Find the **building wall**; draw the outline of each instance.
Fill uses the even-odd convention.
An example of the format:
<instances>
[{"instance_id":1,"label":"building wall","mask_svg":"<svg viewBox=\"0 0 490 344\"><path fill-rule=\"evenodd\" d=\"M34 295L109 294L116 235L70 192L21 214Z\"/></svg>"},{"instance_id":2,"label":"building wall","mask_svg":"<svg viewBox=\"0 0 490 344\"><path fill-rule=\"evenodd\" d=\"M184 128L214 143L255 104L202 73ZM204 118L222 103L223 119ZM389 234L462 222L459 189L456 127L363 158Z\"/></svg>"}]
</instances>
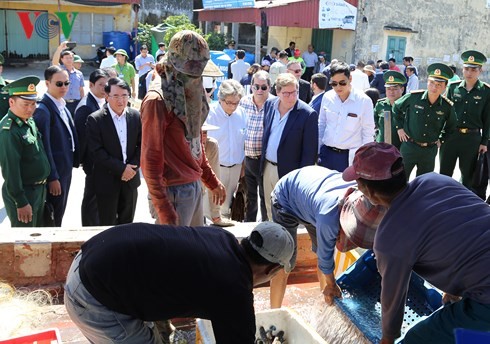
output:
<instances>
[{"instance_id":1,"label":"building wall","mask_svg":"<svg viewBox=\"0 0 490 344\"><path fill-rule=\"evenodd\" d=\"M460 73L462 65L459 56L463 51L471 49L479 50L486 54L490 54L490 42L486 39L488 32L488 24L490 17L490 9L486 8L486 1L454 0L437 0L427 1L423 0L405 1L380 0L376 1L360 0L356 36L354 60L381 59L386 58L387 36L399 36L407 38L407 42L405 55L413 56L423 79L426 75L425 70L428 64L435 62L455 63ZM396 26L410 29L416 32L405 32L401 30L385 30L384 26ZM362 22L364 17L367 22ZM484 78L489 76L484 74Z\"/></svg>"},{"instance_id":2,"label":"building wall","mask_svg":"<svg viewBox=\"0 0 490 344\"><path fill-rule=\"evenodd\" d=\"M332 51L332 57L345 62L349 64L353 61L353 54L355 42L355 32L350 30L334 30L333 36Z\"/></svg>"},{"instance_id":3,"label":"building wall","mask_svg":"<svg viewBox=\"0 0 490 344\"><path fill-rule=\"evenodd\" d=\"M269 52L271 47L277 47L280 49L284 49L288 48L290 40L296 42L296 48L300 49L302 52L307 50L307 46L311 43L312 34L312 30L308 28L284 27L269 27L269 34L267 52Z\"/></svg>"},{"instance_id":4,"label":"building wall","mask_svg":"<svg viewBox=\"0 0 490 344\"><path fill-rule=\"evenodd\" d=\"M67 12L69 17L71 13L75 12L82 13L91 13L113 15L114 20L113 25L113 30L131 32L134 20L134 14L130 4L114 6L86 6L60 1L60 7L56 1L39 1L31 2L21 1L17 2L13 1L4 2L0 2L0 8L8 10L31 11L46 11L51 15L57 16L55 12ZM96 55L96 49L103 42L92 42L96 46L88 45L77 45L76 51L82 58L93 57ZM49 39L49 55L52 55L61 41L67 38L61 29L59 34ZM70 32L69 28L65 28L66 32ZM26 36L26 42L28 41Z\"/></svg>"},{"instance_id":5,"label":"building wall","mask_svg":"<svg viewBox=\"0 0 490 344\"><path fill-rule=\"evenodd\" d=\"M193 1L184 0L186 1L178 0L141 0L140 21L154 25L160 24L165 19L169 16L178 15L187 15L191 21L193 18Z\"/></svg>"}]
</instances>

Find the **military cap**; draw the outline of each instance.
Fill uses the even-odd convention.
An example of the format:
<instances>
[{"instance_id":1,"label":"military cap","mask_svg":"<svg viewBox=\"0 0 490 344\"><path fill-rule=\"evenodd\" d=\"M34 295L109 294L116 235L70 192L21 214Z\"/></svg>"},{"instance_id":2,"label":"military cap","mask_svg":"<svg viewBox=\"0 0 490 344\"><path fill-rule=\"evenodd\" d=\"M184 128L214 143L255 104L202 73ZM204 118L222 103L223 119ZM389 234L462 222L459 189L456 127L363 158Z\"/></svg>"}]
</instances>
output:
<instances>
[{"instance_id":1,"label":"military cap","mask_svg":"<svg viewBox=\"0 0 490 344\"><path fill-rule=\"evenodd\" d=\"M196 77L201 76L210 56L209 48L207 43L202 36L195 32L188 30L182 30L173 36L169 44L167 52L162 59L160 63L171 65L178 71L184 74Z\"/></svg>"},{"instance_id":2,"label":"military cap","mask_svg":"<svg viewBox=\"0 0 490 344\"><path fill-rule=\"evenodd\" d=\"M129 57L127 53L124 49L119 49L113 54L116 55L122 55L126 57L128 59Z\"/></svg>"},{"instance_id":3,"label":"military cap","mask_svg":"<svg viewBox=\"0 0 490 344\"><path fill-rule=\"evenodd\" d=\"M84 63L84 60L78 55L74 55L74 61L72 62L77 62Z\"/></svg>"},{"instance_id":4,"label":"military cap","mask_svg":"<svg viewBox=\"0 0 490 344\"><path fill-rule=\"evenodd\" d=\"M5 86L2 90L9 92L9 96L18 96L24 99L29 100L37 100L37 95L36 86L40 81L39 77L33 76L28 76L21 78L12 82Z\"/></svg>"},{"instance_id":5,"label":"military cap","mask_svg":"<svg viewBox=\"0 0 490 344\"><path fill-rule=\"evenodd\" d=\"M454 74L450 67L445 64L441 63L434 63L430 65L429 65L427 69L429 79L432 79L436 81L447 81L452 78Z\"/></svg>"},{"instance_id":6,"label":"military cap","mask_svg":"<svg viewBox=\"0 0 490 344\"><path fill-rule=\"evenodd\" d=\"M395 71L388 71L383 74L383 78L385 82L385 87L390 87L394 86L403 85L407 82L406 78L402 73Z\"/></svg>"},{"instance_id":7,"label":"military cap","mask_svg":"<svg viewBox=\"0 0 490 344\"><path fill-rule=\"evenodd\" d=\"M461 58L463 61L463 66L466 67L470 67L474 68L476 67L480 67L485 63L486 63L487 59L483 53L473 50L469 50L467 51L466 51L461 54Z\"/></svg>"},{"instance_id":8,"label":"military cap","mask_svg":"<svg viewBox=\"0 0 490 344\"><path fill-rule=\"evenodd\" d=\"M0 54L0 65L3 65L4 63L4 58L2 54Z\"/></svg>"}]
</instances>

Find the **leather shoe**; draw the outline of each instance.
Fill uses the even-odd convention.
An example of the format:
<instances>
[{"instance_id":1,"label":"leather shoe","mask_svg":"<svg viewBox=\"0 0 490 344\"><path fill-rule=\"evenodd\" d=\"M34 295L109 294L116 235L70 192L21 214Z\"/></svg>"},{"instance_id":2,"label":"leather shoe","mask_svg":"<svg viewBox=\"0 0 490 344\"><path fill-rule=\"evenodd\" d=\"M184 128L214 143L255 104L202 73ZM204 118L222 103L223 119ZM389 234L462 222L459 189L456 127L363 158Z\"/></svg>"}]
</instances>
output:
<instances>
[{"instance_id":1,"label":"leather shoe","mask_svg":"<svg viewBox=\"0 0 490 344\"><path fill-rule=\"evenodd\" d=\"M217 219L212 221L215 226L224 227L230 227L236 225L233 222L226 220L220 217L220 218Z\"/></svg>"}]
</instances>

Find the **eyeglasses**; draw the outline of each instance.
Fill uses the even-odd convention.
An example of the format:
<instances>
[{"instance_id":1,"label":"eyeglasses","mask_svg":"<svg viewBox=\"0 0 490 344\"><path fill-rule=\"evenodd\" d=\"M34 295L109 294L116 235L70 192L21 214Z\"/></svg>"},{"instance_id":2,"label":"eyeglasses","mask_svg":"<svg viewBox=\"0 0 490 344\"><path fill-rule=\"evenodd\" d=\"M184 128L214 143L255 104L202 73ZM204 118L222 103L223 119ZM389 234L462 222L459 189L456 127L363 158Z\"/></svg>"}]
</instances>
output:
<instances>
[{"instance_id":1,"label":"eyeglasses","mask_svg":"<svg viewBox=\"0 0 490 344\"><path fill-rule=\"evenodd\" d=\"M263 91L266 91L268 89L268 85L262 85L254 84L253 87L254 90L258 91L259 89Z\"/></svg>"},{"instance_id":2,"label":"eyeglasses","mask_svg":"<svg viewBox=\"0 0 490 344\"><path fill-rule=\"evenodd\" d=\"M63 81L58 81L54 84L58 87L69 86L71 82L69 81L61 82Z\"/></svg>"},{"instance_id":3,"label":"eyeglasses","mask_svg":"<svg viewBox=\"0 0 490 344\"><path fill-rule=\"evenodd\" d=\"M328 84L331 85L329 86L336 87L340 85L341 86L345 86L349 83L347 81L343 80L342 80L339 82L332 81Z\"/></svg>"},{"instance_id":4,"label":"eyeglasses","mask_svg":"<svg viewBox=\"0 0 490 344\"><path fill-rule=\"evenodd\" d=\"M298 69L294 70L292 69L287 69L290 71L296 74L299 73L303 72L302 71L302 69Z\"/></svg>"},{"instance_id":5,"label":"eyeglasses","mask_svg":"<svg viewBox=\"0 0 490 344\"><path fill-rule=\"evenodd\" d=\"M113 96L109 96L109 97L114 99L115 100L121 100L128 99L129 97L129 95L124 95L118 96L120 95L117 95Z\"/></svg>"},{"instance_id":6,"label":"eyeglasses","mask_svg":"<svg viewBox=\"0 0 490 344\"><path fill-rule=\"evenodd\" d=\"M231 106L238 106L239 104L239 100L238 102L234 102L230 101L222 100L226 105Z\"/></svg>"},{"instance_id":7,"label":"eyeglasses","mask_svg":"<svg viewBox=\"0 0 490 344\"><path fill-rule=\"evenodd\" d=\"M299 91L295 90L297 91L288 92L284 91L281 91L281 94L286 97L290 97L290 96L299 94Z\"/></svg>"}]
</instances>

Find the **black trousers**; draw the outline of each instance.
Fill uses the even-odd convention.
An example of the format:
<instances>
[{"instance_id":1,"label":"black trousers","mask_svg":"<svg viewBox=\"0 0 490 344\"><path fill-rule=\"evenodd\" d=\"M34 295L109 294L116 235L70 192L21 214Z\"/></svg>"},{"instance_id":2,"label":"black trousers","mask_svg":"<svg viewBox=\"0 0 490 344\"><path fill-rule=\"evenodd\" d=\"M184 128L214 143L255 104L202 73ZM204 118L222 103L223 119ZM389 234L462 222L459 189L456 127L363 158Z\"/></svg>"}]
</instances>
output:
<instances>
[{"instance_id":1,"label":"black trousers","mask_svg":"<svg viewBox=\"0 0 490 344\"><path fill-rule=\"evenodd\" d=\"M128 183L121 181L121 185L119 189L111 193L96 193L96 198L100 224L101 226L116 225L130 223L132 223L134 218L138 194L137 189L133 189L128 186Z\"/></svg>"},{"instance_id":2,"label":"black trousers","mask_svg":"<svg viewBox=\"0 0 490 344\"><path fill-rule=\"evenodd\" d=\"M246 156L245 165L245 179L247 187L247 203L245 221L248 222L253 222L257 221L258 205L257 189L258 187L260 199L261 221L268 221L267 211L265 203L264 193L263 180L262 176L260 172L260 159L253 159Z\"/></svg>"},{"instance_id":3,"label":"black trousers","mask_svg":"<svg viewBox=\"0 0 490 344\"><path fill-rule=\"evenodd\" d=\"M94 183L94 179L93 175L86 175L85 180L85 185L83 198L81 208L81 216L82 226L99 226L99 220L95 189Z\"/></svg>"},{"instance_id":4,"label":"black trousers","mask_svg":"<svg viewBox=\"0 0 490 344\"><path fill-rule=\"evenodd\" d=\"M66 209L67 201L71 183L72 173L70 172L69 176L64 176L60 178L61 190L61 195L57 196L51 195L49 191L49 181L48 184L48 190L46 198L46 201L52 203L54 210L54 221L56 227L61 227L62 223L62 219L64 215Z\"/></svg>"}]
</instances>

